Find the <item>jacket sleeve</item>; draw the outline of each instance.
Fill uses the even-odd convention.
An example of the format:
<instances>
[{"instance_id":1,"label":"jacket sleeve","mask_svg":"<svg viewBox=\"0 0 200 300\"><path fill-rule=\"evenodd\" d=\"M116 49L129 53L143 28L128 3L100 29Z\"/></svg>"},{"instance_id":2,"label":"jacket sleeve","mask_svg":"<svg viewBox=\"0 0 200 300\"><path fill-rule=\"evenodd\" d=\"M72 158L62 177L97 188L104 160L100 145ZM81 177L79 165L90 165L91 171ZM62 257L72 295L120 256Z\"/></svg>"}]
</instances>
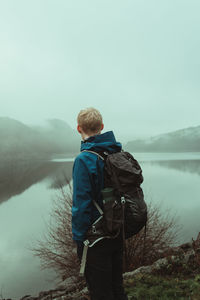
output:
<instances>
[{"instance_id":1,"label":"jacket sleeve","mask_svg":"<svg viewBox=\"0 0 200 300\"><path fill-rule=\"evenodd\" d=\"M79 157L77 157L74 163L73 170L73 193L72 216L72 230L73 240L77 241L84 241L86 232L87 232L91 224L92 204L93 193L92 186L92 177L90 173L86 163Z\"/></svg>"}]
</instances>

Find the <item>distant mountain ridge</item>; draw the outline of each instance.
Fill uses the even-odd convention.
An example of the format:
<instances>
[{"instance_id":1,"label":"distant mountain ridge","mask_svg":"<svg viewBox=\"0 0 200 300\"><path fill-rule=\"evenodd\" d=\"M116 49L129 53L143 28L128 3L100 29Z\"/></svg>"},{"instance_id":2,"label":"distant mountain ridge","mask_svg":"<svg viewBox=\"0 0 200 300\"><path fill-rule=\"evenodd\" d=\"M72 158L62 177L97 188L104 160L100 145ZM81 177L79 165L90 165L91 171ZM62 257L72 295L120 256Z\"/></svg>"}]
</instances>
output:
<instances>
[{"instance_id":1,"label":"distant mountain ridge","mask_svg":"<svg viewBox=\"0 0 200 300\"><path fill-rule=\"evenodd\" d=\"M48 120L48 127L35 127L26 125L21 122L11 118L4 117L0 117L0 139L1 143L0 152L0 157L5 159L5 157L21 158L24 157L34 157L47 158L54 154L71 153L76 153L79 151L80 139L76 131L71 128L67 123L61 120L57 119L52 119Z\"/></svg>"},{"instance_id":2,"label":"distant mountain ridge","mask_svg":"<svg viewBox=\"0 0 200 300\"><path fill-rule=\"evenodd\" d=\"M139 152L200 152L200 125L195 127L190 127L163 134L158 135L151 137L147 139L139 139L128 142L125 147L126 151Z\"/></svg>"},{"instance_id":3,"label":"distant mountain ridge","mask_svg":"<svg viewBox=\"0 0 200 300\"><path fill-rule=\"evenodd\" d=\"M0 157L1 161L7 157L13 157L14 159L23 157L48 158L55 154L65 154L63 153L78 154L80 147L80 137L77 132L70 127L67 122L59 119L51 119L47 120L48 126L38 127L40 126L29 126L21 122L11 118L5 117L0 117L0 139L1 143L0 150ZM196 126L178 130L163 134L158 135L145 139L138 139L128 142L124 147L127 151L138 152L200 152L200 126Z\"/></svg>"}]
</instances>

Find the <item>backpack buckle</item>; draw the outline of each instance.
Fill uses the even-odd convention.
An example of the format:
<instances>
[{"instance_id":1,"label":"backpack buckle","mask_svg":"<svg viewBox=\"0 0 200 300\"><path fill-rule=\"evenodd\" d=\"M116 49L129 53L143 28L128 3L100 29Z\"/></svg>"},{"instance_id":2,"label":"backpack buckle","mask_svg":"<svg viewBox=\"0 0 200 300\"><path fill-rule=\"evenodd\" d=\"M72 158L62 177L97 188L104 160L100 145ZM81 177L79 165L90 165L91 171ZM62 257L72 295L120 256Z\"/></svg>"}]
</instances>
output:
<instances>
[{"instance_id":1,"label":"backpack buckle","mask_svg":"<svg viewBox=\"0 0 200 300\"><path fill-rule=\"evenodd\" d=\"M96 228L93 224L92 228L92 232L95 233L96 233Z\"/></svg>"},{"instance_id":2,"label":"backpack buckle","mask_svg":"<svg viewBox=\"0 0 200 300\"><path fill-rule=\"evenodd\" d=\"M121 203L124 204L125 204L126 201L124 196L122 196L121 199Z\"/></svg>"}]
</instances>

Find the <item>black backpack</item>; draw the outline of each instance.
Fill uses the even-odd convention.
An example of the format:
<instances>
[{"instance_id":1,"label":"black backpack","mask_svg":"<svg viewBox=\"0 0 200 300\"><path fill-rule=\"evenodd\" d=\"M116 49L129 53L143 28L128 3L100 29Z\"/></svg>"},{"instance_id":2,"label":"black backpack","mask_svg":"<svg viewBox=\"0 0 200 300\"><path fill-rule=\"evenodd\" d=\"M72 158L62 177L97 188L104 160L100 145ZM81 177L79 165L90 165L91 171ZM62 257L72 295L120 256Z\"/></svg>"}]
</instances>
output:
<instances>
[{"instance_id":1,"label":"black backpack","mask_svg":"<svg viewBox=\"0 0 200 300\"><path fill-rule=\"evenodd\" d=\"M92 225L87 234L86 239L84 242L84 248L81 263L80 275L83 275L85 267L87 252L88 247L92 247L96 243L102 239L107 238L116 238L122 231L124 240L129 238L136 234L144 227L146 233L147 211L147 207L144 198L143 192L140 186L143 181L142 170L139 164L130 153L122 151L120 152L109 154L105 152L99 153L88 150L83 150L86 152L90 152L98 155L98 158L104 160L105 163L104 168L104 184L105 188L102 190L103 204L103 211L94 199L93 202L100 214L100 216Z\"/></svg>"},{"instance_id":2,"label":"black backpack","mask_svg":"<svg viewBox=\"0 0 200 300\"><path fill-rule=\"evenodd\" d=\"M113 187L115 196L118 203L121 202L121 206L125 205L124 215L123 217L125 238L129 238L136 234L146 225L147 219L147 206L144 200L144 195L141 187L140 186L143 180L142 170L137 160L128 152L123 151L108 155L105 161L105 186Z\"/></svg>"},{"instance_id":3,"label":"black backpack","mask_svg":"<svg viewBox=\"0 0 200 300\"><path fill-rule=\"evenodd\" d=\"M103 211L94 200L93 202L102 216L94 223L89 231L87 236L94 241L95 239L98 240L102 237L116 237L122 228L126 239L131 237L136 234L146 225L147 219L147 206L144 200L144 195L141 187L140 186L143 181L142 169L136 159L128 152L123 151L115 153L109 154L105 152L101 153L85 150L89 152L95 153L99 158L105 160L104 173L104 190L102 190L103 200Z\"/></svg>"}]
</instances>

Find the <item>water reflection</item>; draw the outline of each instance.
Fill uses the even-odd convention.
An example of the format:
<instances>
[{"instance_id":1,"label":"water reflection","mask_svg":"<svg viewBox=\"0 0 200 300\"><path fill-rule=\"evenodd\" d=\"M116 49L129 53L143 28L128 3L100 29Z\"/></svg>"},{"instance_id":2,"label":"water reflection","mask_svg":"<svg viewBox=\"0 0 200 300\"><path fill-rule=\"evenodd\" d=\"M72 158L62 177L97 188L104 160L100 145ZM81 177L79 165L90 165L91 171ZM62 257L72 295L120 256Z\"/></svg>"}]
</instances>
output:
<instances>
[{"instance_id":1,"label":"water reflection","mask_svg":"<svg viewBox=\"0 0 200 300\"><path fill-rule=\"evenodd\" d=\"M34 243L39 235L46 230L44 224L43 218L48 219L51 211L51 199L55 198L57 192L53 191L61 185L67 185L67 180L71 179L73 159L58 159L51 161L18 161L17 164L14 160L7 163L0 163L0 201L2 204L0 207L0 234L1 238L0 249L0 268L5 271L0 273L0 286L4 285L4 294L7 297L20 297L28 293L33 295L43 289L48 289L53 287L52 283L48 282L51 272L41 272L39 268L39 261L35 259L27 248L27 244L31 241ZM168 156L163 154L140 154L135 154L135 158L139 160L143 168L144 180L143 187L147 203L151 198L156 202L161 202L163 213L168 206L180 216L180 224L182 224L183 230L181 238L183 242L190 240L192 236L195 238L199 230L199 211L200 207L199 198L199 185L200 165L199 154L189 154L187 159L180 154L169 154Z\"/></svg>"},{"instance_id":2,"label":"water reflection","mask_svg":"<svg viewBox=\"0 0 200 300\"><path fill-rule=\"evenodd\" d=\"M61 183L63 185L67 184L65 179L71 180L71 177L73 161L60 162L42 161L33 161L29 162L25 161L16 162L10 161L11 162L2 163L0 166L0 203L1 203L11 198L11 197L22 193L30 187L35 184L44 180L44 179L49 181L49 188L55 188Z\"/></svg>"},{"instance_id":3,"label":"water reflection","mask_svg":"<svg viewBox=\"0 0 200 300\"><path fill-rule=\"evenodd\" d=\"M42 161L21 161L17 162L11 161L5 163L1 163L0 168L0 203L1 203L11 198L11 197L22 193L30 187L35 184L44 180L48 181L48 187L52 189L56 189L67 184L71 179L72 173L73 159L62 159L64 160ZM200 175L200 159L193 159L189 160L183 159L179 160L175 158L171 160L155 160L155 153L151 161L141 159L141 165L148 164L158 165L165 168L178 170L184 172Z\"/></svg>"},{"instance_id":4,"label":"water reflection","mask_svg":"<svg viewBox=\"0 0 200 300\"><path fill-rule=\"evenodd\" d=\"M150 163L155 164L156 164L166 168L178 170L184 172L195 174L196 174L200 175L200 160L173 160L169 161L155 161Z\"/></svg>"}]
</instances>

